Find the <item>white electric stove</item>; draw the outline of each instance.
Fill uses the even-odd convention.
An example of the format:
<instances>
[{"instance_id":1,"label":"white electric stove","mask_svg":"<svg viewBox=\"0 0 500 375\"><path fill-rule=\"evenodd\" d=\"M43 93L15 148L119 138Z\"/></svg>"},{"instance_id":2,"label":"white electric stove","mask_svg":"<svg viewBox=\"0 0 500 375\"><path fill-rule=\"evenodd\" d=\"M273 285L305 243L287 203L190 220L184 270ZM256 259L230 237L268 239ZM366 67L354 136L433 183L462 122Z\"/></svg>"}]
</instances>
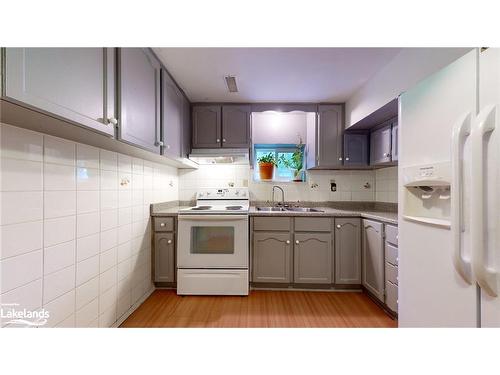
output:
<instances>
[{"instance_id":1,"label":"white electric stove","mask_svg":"<svg viewBox=\"0 0 500 375\"><path fill-rule=\"evenodd\" d=\"M178 218L177 269L177 293L183 295L187 294L200 295L248 295L249 285L248 267L249 263L249 222L248 218L249 202L248 188L215 188L203 190L197 193L196 206L180 210Z\"/></svg>"}]
</instances>

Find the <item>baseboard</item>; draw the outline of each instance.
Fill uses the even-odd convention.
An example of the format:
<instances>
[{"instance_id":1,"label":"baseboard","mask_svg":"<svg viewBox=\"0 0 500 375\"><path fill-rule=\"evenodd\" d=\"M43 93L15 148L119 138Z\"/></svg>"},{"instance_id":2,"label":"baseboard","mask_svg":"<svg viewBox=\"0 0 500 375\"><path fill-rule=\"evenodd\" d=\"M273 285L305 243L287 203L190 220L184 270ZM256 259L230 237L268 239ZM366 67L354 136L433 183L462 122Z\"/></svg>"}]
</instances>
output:
<instances>
[{"instance_id":1,"label":"baseboard","mask_svg":"<svg viewBox=\"0 0 500 375\"><path fill-rule=\"evenodd\" d=\"M137 302L132 305L130 309L121 316L111 327L112 328L118 328L135 310L152 294L155 290L154 286L140 298Z\"/></svg>"}]
</instances>

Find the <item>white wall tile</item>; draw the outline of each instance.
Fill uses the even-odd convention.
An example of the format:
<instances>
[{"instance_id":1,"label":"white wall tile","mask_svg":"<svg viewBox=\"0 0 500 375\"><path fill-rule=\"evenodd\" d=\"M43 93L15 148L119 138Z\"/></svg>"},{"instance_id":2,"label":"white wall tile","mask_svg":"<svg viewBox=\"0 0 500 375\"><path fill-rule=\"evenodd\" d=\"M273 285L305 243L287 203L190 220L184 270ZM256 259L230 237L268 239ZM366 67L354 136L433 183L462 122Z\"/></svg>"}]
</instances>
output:
<instances>
[{"instance_id":1,"label":"white wall tile","mask_svg":"<svg viewBox=\"0 0 500 375\"><path fill-rule=\"evenodd\" d=\"M99 257L97 254L96 256L86 259L77 263L76 268L76 286L79 286L93 278L99 275Z\"/></svg>"},{"instance_id":2,"label":"white wall tile","mask_svg":"<svg viewBox=\"0 0 500 375\"><path fill-rule=\"evenodd\" d=\"M78 310L85 306L93 300L96 300L99 294L99 277L97 276L80 285L76 289L76 309Z\"/></svg>"},{"instance_id":3,"label":"white wall tile","mask_svg":"<svg viewBox=\"0 0 500 375\"><path fill-rule=\"evenodd\" d=\"M76 241L76 250L77 254L76 258L77 262L91 257L100 253L100 232L92 235L84 237L78 238Z\"/></svg>"},{"instance_id":4,"label":"white wall tile","mask_svg":"<svg viewBox=\"0 0 500 375\"><path fill-rule=\"evenodd\" d=\"M117 246L118 245L118 241L117 228L113 228L113 229L102 231L100 235L101 240L100 243L100 251L103 252L107 250Z\"/></svg>"},{"instance_id":5,"label":"white wall tile","mask_svg":"<svg viewBox=\"0 0 500 375\"><path fill-rule=\"evenodd\" d=\"M45 220L44 227L44 246L46 247L54 245L72 240L76 238L76 216L68 216L60 218Z\"/></svg>"},{"instance_id":6,"label":"white wall tile","mask_svg":"<svg viewBox=\"0 0 500 375\"><path fill-rule=\"evenodd\" d=\"M44 190L76 190L76 172L75 167L71 166L56 164L52 164L44 163Z\"/></svg>"},{"instance_id":7,"label":"white wall tile","mask_svg":"<svg viewBox=\"0 0 500 375\"><path fill-rule=\"evenodd\" d=\"M74 215L76 214L76 191L44 191L44 213L45 219L57 218L60 217Z\"/></svg>"},{"instance_id":8,"label":"white wall tile","mask_svg":"<svg viewBox=\"0 0 500 375\"><path fill-rule=\"evenodd\" d=\"M132 158L129 156L128 155L118 154L118 170L121 171L131 173L132 171Z\"/></svg>"},{"instance_id":9,"label":"white wall tile","mask_svg":"<svg viewBox=\"0 0 500 375\"><path fill-rule=\"evenodd\" d=\"M129 258L130 258L131 254L132 254L131 247L131 242L129 241L118 245L117 252L117 262L121 262Z\"/></svg>"},{"instance_id":10,"label":"white wall tile","mask_svg":"<svg viewBox=\"0 0 500 375\"><path fill-rule=\"evenodd\" d=\"M44 276L43 291L43 299L44 305L51 301L60 296L72 290L74 290L75 286L75 266L73 265L66 268L48 275Z\"/></svg>"},{"instance_id":11,"label":"white wall tile","mask_svg":"<svg viewBox=\"0 0 500 375\"><path fill-rule=\"evenodd\" d=\"M100 256L100 271L101 273L108 270L113 267L117 265L117 248L115 247L101 253Z\"/></svg>"},{"instance_id":12,"label":"white wall tile","mask_svg":"<svg viewBox=\"0 0 500 375\"><path fill-rule=\"evenodd\" d=\"M73 314L61 322L56 325L57 328L75 328L76 321L75 318L75 314Z\"/></svg>"},{"instance_id":13,"label":"white wall tile","mask_svg":"<svg viewBox=\"0 0 500 375\"><path fill-rule=\"evenodd\" d=\"M42 305L42 280L41 278L34 281L0 295L0 304L16 304L18 305L14 308L18 311L24 309L31 311L39 309ZM0 326L2 326L10 320L10 318L4 318L0 320Z\"/></svg>"},{"instance_id":14,"label":"white wall tile","mask_svg":"<svg viewBox=\"0 0 500 375\"><path fill-rule=\"evenodd\" d=\"M77 190L100 190L100 173L99 169L85 168L76 168L76 172Z\"/></svg>"},{"instance_id":15,"label":"white wall tile","mask_svg":"<svg viewBox=\"0 0 500 375\"><path fill-rule=\"evenodd\" d=\"M115 171L101 170L100 173L100 186L101 190L117 190L119 186L118 174L119 173Z\"/></svg>"},{"instance_id":16,"label":"white wall tile","mask_svg":"<svg viewBox=\"0 0 500 375\"><path fill-rule=\"evenodd\" d=\"M100 166L100 162L99 149L94 147L82 144L76 144L76 156L77 154L76 164L78 167L85 168L93 168L98 169Z\"/></svg>"},{"instance_id":17,"label":"white wall tile","mask_svg":"<svg viewBox=\"0 0 500 375\"><path fill-rule=\"evenodd\" d=\"M100 215L99 211L94 213L83 214L77 215L77 236L78 238L86 236L100 232Z\"/></svg>"},{"instance_id":18,"label":"white wall tile","mask_svg":"<svg viewBox=\"0 0 500 375\"><path fill-rule=\"evenodd\" d=\"M63 295L44 305L44 308L49 312L49 316L48 323L45 327L52 327L63 321L67 318L74 313L75 301L75 291L73 290Z\"/></svg>"},{"instance_id":19,"label":"white wall tile","mask_svg":"<svg viewBox=\"0 0 500 375\"><path fill-rule=\"evenodd\" d=\"M101 295L112 287L115 286L117 278L117 267L115 266L100 274L99 285L100 295Z\"/></svg>"},{"instance_id":20,"label":"white wall tile","mask_svg":"<svg viewBox=\"0 0 500 375\"><path fill-rule=\"evenodd\" d=\"M3 124L0 129L1 153L2 158L8 158L28 160L42 162L43 160L43 136L39 133Z\"/></svg>"},{"instance_id":21,"label":"white wall tile","mask_svg":"<svg viewBox=\"0 0 500 375\"><path fill-rule=\"evenodd\" d=\"M132 191L130 190L120 190L118 199L119 205L120 208L124 207L128 207L132 205Z\"/></svg>"},{"instance_id":22,"label":"white wall tile","mask_svg":"<svg viewBox=\"0 0 500 375\"><path fill-rule=\"evenodd\" d=\"M100 328L104 328L111 327L116 320L116 305L114 305L101 314L99 316L98 323Z\"/></svg>"},{"instance_id":23,"label":"white wall tile","mask_svg":"<svg viewBox=\"0 0 500 375\"><path fill-rule=\"evenodd\" d=\"M132 207L125 207L123 208L119 208L118 213L118 225L121 226L126 224L130 224L132 221Z\"/></svg>"},{"instance_id":24,"label":"white wall tile","mask_svg":"<svg viewBox=\"0 0 500 375\"><path fill-rule=\"evenodd\" d=\"M42 250L38 250L32 252L4 259L0 261L0 269L1 291L4 293L42 277Z\"/></svg>"},{"instance_id":25,"label":"white wall tile","mask_svg":"<svg viewBox=\"0 0 500 375\"><path fill-rule=\"evenodd\" d=\"M19 223L30 221L42 220L43 208L43 201L42 192L0 192L0 203L1 211L0 224L3 225Z\"/></svg>"},{"instance_id":26,"label":"white wall tile","mask_svg":"<svg viewBox=\"0 0 500 375\"><path fill-rule=\"evenodd\" d=\"M45 135L44 138L44 162L49 163L62 164L71 166L75 166L76 145L74 142L68 141L63 139Z\"/></svg>"},{"instance_id":27,"label":"white wall tile","mask_svg":"<svg viewBox=\"0 0 500 375\"><path fill-rule=\"evenodd\" d=\"M46 275L62 269L74 264L75 262L76 244L75 240L53 246L44 248L44 274Z\"/></svg>"},{"instance_id":28,"label":"white wall tile","mask_svg":"<svg viewBox=\"0 0 500 375\"><path fill-rule=\"evenodd\" d=\"M100 169L103 170L117 171L118 167L118 160L117 153L104 150L100 149Z\"/></svg>"},{"instance_id":29,"label":"white wall tile","mask_svg":"<svg viewBox=\"0 0 500 375\"><path fill-rule=\"evenodd\" d=\"M76 195L77 205L77 213L79 214L93 212L98 211L99 209L100 196L99 191L78 191Z\"/></svg>"},{"instance_id":30,"label":"white wall tile","mask_svg":"<svg viewBox=\"0 0 500 375\"><path fill-rule=\"evenodd\" d=\"M33 161L1 158L0 163L1 163L0 170L1 174L0 183L0 189L3 191L41 191L43 187L42 169L43 163Z\"/></svg>"},{"instance_id":31,"label":"white wall tile","mask_svg":"<svg viewBox=\"0 0 500 375\"><path fill-rule=\"evenodd\" d=\"M101 210L105 210L116 209L118 208L118 191L116 190L110 190L106 191L101 189L100 194L100 200Z\"/></svg>"},{"instance_id":32,"label":"white wall tile","mask_svg":"<svg viewBox=\"0 0 500 375\"><path fill-rule=\"evenodd\" d=\"M109 210L101 211L101 231L106 231L110 229L115 228L118 226L118 210L114 209L115 210Z\"/></svg>"},{"instance_id":33,"label":"white wall tile","mask_svg":"<svg viewBox=\"0 0 500 375\"><path fill-rule=\"evenodd\" d=\"M96 298L90 302L76 311L76 327L91 327L91 322L98 320L98 299Z\"/></svg>"},{"instance_id":34,"label":"white wall tile","mask_svg":"<svg viewBox=\"0 0 500 375\"><path fill-rule=\"evenodd\" d=\"M7 225L0 226L1 233L0 240L1 240L0 259L19 255L43 248L42 247L43 229L43 221L39 221L35 222L31 222L19 224ZM31 235L26 235L28 233Z\"/></svg>"}]
</instances>

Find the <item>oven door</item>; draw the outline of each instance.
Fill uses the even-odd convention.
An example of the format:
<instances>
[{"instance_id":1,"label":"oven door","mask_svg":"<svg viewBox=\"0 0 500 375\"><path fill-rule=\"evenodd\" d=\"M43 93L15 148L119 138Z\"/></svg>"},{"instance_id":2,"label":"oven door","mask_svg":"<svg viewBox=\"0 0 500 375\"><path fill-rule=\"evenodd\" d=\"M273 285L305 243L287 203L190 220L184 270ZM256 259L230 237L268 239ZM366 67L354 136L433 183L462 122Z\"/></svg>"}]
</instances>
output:
<instances>
[{"instance_id":1,"label":"oven door","mask_svg":"<svg viewBox=\"0 0 500 375\"><path fill-rule=\"evenodd\" d=\"M225 215L206 214L202 215L178 215L178 237L177 264L178 268L248 268L249 259L248 230L248 215Z\"/></svg>"}]
</instances>

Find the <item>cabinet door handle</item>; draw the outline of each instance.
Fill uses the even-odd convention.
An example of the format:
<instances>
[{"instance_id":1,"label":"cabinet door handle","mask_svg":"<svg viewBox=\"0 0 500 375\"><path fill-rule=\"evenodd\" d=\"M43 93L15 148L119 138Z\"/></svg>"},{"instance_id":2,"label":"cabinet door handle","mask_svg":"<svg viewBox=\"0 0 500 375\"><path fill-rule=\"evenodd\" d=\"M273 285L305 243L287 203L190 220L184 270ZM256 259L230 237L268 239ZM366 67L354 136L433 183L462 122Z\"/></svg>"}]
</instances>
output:
<instances>
[{"instance_id":1,"label":"cabinet door handle","mask_svg":"<svg viewBox=\"0 0 500 375\"><path fill-rule=\"evenodd\" d=\"M286 244L290 244L290 240L286 240Z\"/></svg>"},{"instance_id":2,"label":"cabinet door handle","mask_svg":"<svg viewBox=\"0 0 500 375\"><path fill-rule=\"evenodd\" d=\"M341 157L339 157L338 160L341 161L344 159Z\"/></svg>"},{"instance_id":3,"label":"cabinet door handle","mask_svg":"<svg viewBox=\"0 0 500 375\"><path fill-rule=\"evenodd\" d=\"M341 225L339 224L337 224L336 227L337 229L341 229Z\"/></svg>"},{"instance_id":4,"label":"cabinet door handle","mask_svg":"<svg viewBox=\"0 0 500 375\"><path fill-rule=\"evenodd\" d=\"M171 242L173 241L169 239L167 242L169 244L173 243Z\"/></svg>"},{"instance_id":5,"label":"cabinet door handle","mask_svg":"<svg viewBox=\"0 0 500 375\"><path fill-rule=\"evenodd\" d=\"M300 243L299 240L296 240L295 243L298 244Z\"/></svg>"},{"instance_id":6,"label":"cabinet door handle","mask_svg":"<svg viewBox=\"0 0 500 375\"><path fill-rule=\"evenodd\" d=\"M220 142L220 139L218 138L217 137L216 142Z\"/></svg>"},{"instance_id":7,"label":"cabinet door handle","mask_svg":"<svg viewBox=\"0 0 500 375\"><path fill-rule=\"evenodd\" d=\"M165 227L166 224L163 222L161 223L160 224L161 227Z\"/></svg>"},{"instance_id":8,"label":"cabinet door handle","mask_svg":"<svg viewBox=\"0 0 500 375\"><path fill-rule=\"evenodd\" d=\"M226 140L224 137L222 140L223 143L227 141Z\"/></svg>"},{"instance_id":9,"label":"cabinet door handle","mask_svg":"<svg viewBox=\"0 0 500 375\"><path fill-rule=\"evenodd\" d=\"M349 157L346 157L345 160L348 161L350 160Z\"/></svg>"},{"instance_id":10,"label":"cabinet door handle","mask_svg":"<svg viewBox=\"0 0 500 375\"><path fill-rule=\"evenodd\" d=\"M164 146L164 143L161 141L157 141L156 143L155 141L155 146Z\"/></svg>"}]
</instances>

